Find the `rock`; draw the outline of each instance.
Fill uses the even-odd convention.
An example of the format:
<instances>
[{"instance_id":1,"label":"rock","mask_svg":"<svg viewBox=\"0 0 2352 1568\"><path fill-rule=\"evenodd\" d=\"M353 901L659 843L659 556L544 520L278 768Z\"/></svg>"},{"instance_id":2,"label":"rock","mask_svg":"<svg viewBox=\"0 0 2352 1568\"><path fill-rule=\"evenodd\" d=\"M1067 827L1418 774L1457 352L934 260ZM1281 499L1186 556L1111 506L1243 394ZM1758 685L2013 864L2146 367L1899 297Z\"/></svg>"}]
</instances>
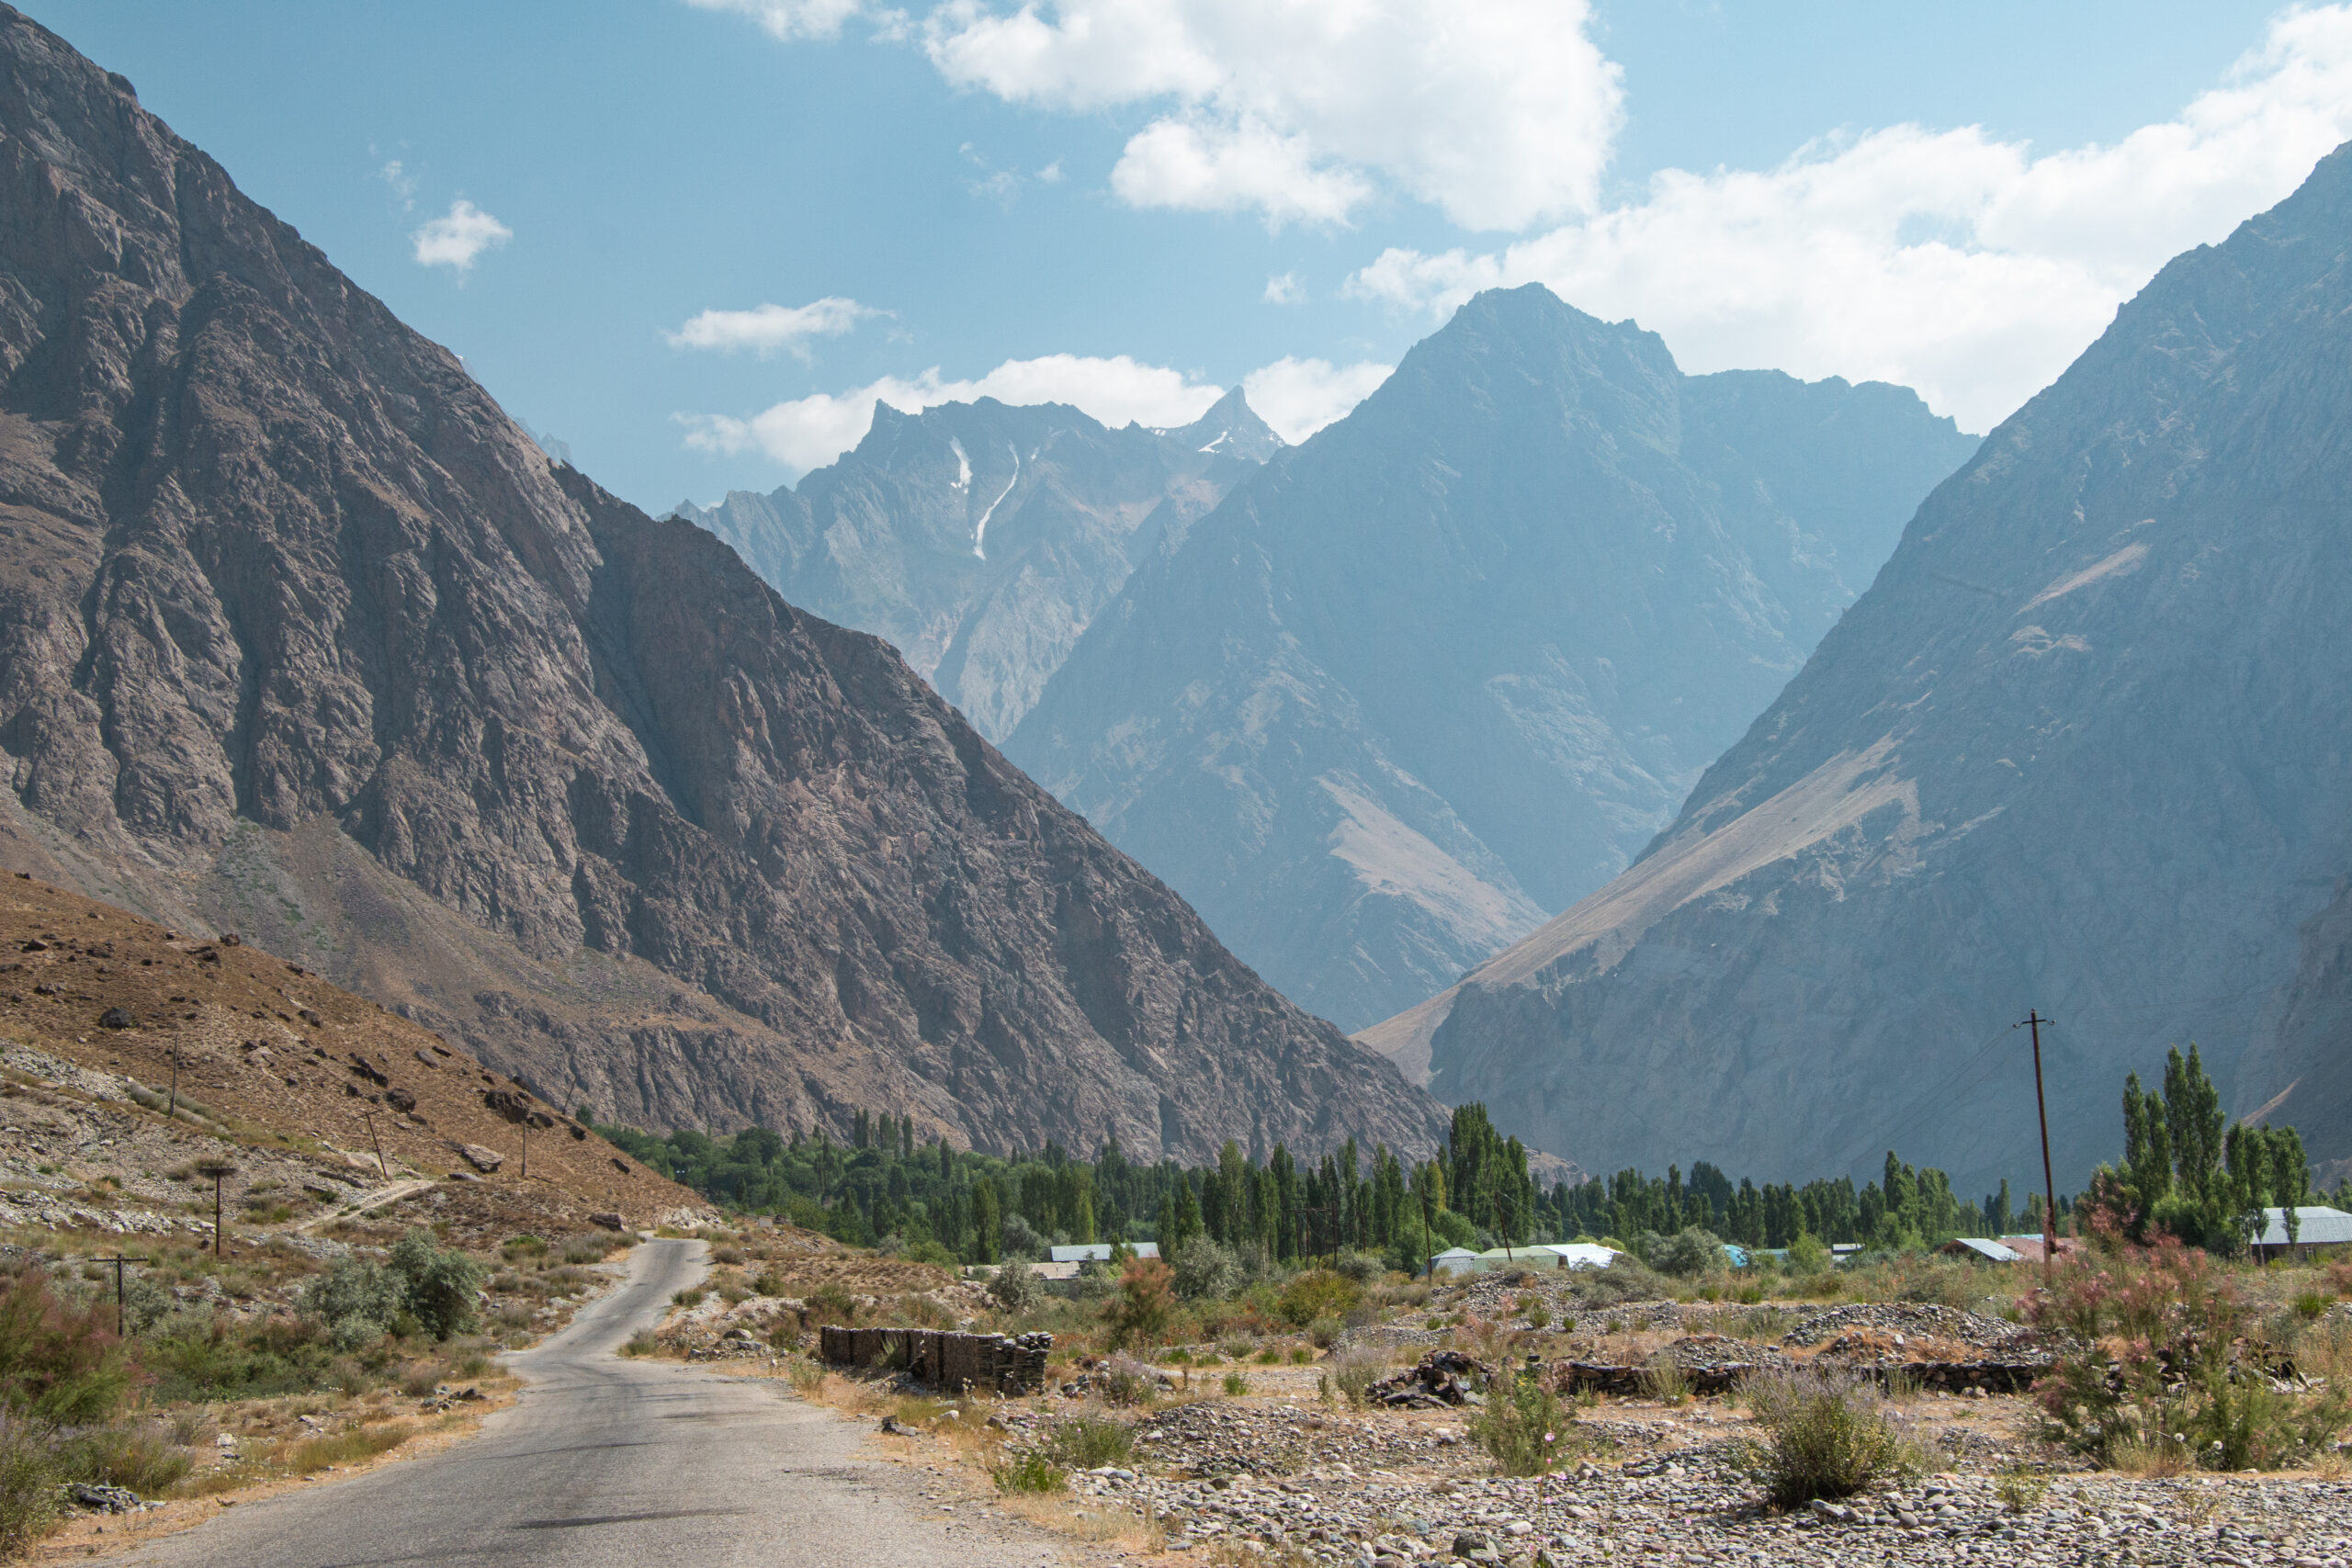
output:
<instances>
[{"instance_id":1,"label":"rock","mask_svg":"<svg viewBox=\"0 0 2352 1568\"><path fill-rule=\"evenodd\" d=\"M1236 959L1189 907L1010 763L885 642L796 609L693 523L654 520L543 453L447 352L412 331L63 40L12 10L0 15L0 176L17 193L0 237L0 379L17 420L5 452L13 530L0 558L0 708L25 820L6 842L67 841L86 891L161 908L254 908L263 946L348 930L329 975L396 1003L560 1104L616 1089L610 1114L639 1125L692 1124L707 1103L754 1104L782 1131L847 1134L851 1105L922 1106L921 1134L999 1151L1117 1141L1137 1159L1212 1162L1233 1127L1307 1150L1351 1137L1419 1158L1442 1142L1445 1111ZM641 1008L580 1007L569 967L582 954L643 963L666 978ZM450 991L450 964L499 983Z\"/></svg>"},{"instance_id":2,"label":"rock","mask_svg":"<svg viewBox=\"0 0 2352 1568\"><path fill-rule=\"evenodd\" d=\"M458 1145L456 1151L478 1170L485 1174L496 1172L503 1163L504 1156L494 1150L470 1143Z\"/></svg>"},{"instance_id":3,"label":"rock","mask_svg":"<svg viewBox=\"0 0 2352 1568\"><path fill-rule=\"evenodd\" d=\"M586 1217L589 1224L603 1229L615 1232L623 1231L626 1227L622 1215L613 1212L590 1213Z\"/></svg>"},{"instance_id":4,"label":"rock","mask_svg":"<svg viewBox=\"0 0 2352 1568\"><path fill-rule=\"evenodd\" d=\"M403 1089L393 1088L387 1090L384 1097L386 1103L395 1110L403 1113L413 1112L417 1104L416 1095Z\"/></svg>"},{"instance_id":5,"label":"rock","mask_svg":"<svg viewBox=\"0 0 2352 1568\"><path fill-rule=\"evenodd\" d=\"M98 1019L100 1027L111 1030L127 1030L135 1026L135 1019L128 1010L119 1007L107 1009Z\"/></svg>"},{"instance_id":6,"label":"rock","mask_svg":"<svg viewBox=\"0 0 2352 1568\"><path fill-rule=\"evenodd\" d=\"M134 1493L117 1485L74 1483L67 1489L75 1505L95 1512L119 1514L137 1511L145 1506Z\"/></svg>"}]
</instances>

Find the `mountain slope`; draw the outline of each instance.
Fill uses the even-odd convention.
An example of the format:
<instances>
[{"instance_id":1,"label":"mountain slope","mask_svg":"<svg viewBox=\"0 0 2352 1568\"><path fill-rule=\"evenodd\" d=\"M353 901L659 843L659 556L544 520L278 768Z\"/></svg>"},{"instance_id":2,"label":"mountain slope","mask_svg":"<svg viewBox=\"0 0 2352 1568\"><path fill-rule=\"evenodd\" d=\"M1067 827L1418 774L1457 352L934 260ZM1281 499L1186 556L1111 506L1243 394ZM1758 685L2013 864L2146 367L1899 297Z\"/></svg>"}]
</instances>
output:
<instances>
[{"instance_id":1,"label":"mountain slope","mask_svg":"<svg viewBox=\"0 0 2352 1568\"><path fill-rule=\"evenodd\" d=\"M2033 1006L2061 1021L2049 1053L2052 1134L2063 1182L2119 1150L2116 1097L2126 1069L2155 1070L2168 1043L2198 1040L2238 1113L2278 1101L2324 1158L2352 1154L2341 1063L2344 909L2330 907L2352 862L2352 652L2339 630L2352 573L2343 545L2352 427L2352 152L2338 150L2279 207L2168 265L2059 380L2026 406L1921 507L1892 560L1786 691L1702 781L1673 827L1629 872L1436 1001L1365 1036L1399 1055L1428 1037L1439 1091L1502 1105L1501 1122L1598 1168L1696 1153L1776 1178L1876 1160L1890 1143L1981 1185L2035 1163L2030 1068L2008 1025Z\"/></svg>"},{"instance_id":2,"label":"mountain slope","mask_svg":"<svg viewBox=\"0 0 2352 1568\"><path fill-rule=\"evenodd\" d=\"M1702 768L1739 735L1875 570L1908 511L1974 444L1903 389L1751 372L1685 378L1656 335L1589 318L1534 286L1479 296L1349 417L1287 453L1145 565L1094 624L1006 746L1011 756L1197 905L1258 970L1314 1011L1356 1027L1419 999L1616 873L1664 824Z\"/></svg>"},{"instance_id":3,"label":"mountain slope","mask_svg":"<svg viewBox=\"0 0 2352 1568\"><path fill-rule=\"evenodd\" d=\"M1314 1148L1349 1135L1425 1150L1440 1127L1438 1108L1379 1062L1282 999L1223 949L1192 910L1012 768L883 644L791 608L708 533L652 521L545 457L443 350L413 333L69 46L12 11L0 19L0 732L12 787L0 794L0 862L195 929L225 924L451 1036L559 1102L649 1125L839 1127L863 1104L983 1147L1092 1146L1113 1134L1139 1156L1211 1157L1225 1136Z\"/></svg>"},{"instance_id":4,"label":"mountain slope","mask_svg":"<svg viewBox=\"0 0 2352 1568\"><path fill-rule=\"evenodd\" d=\"M869 434L842 459L769 495L735 491L709 510L683 505L675 511L729 541L786 600L830 619L884 637L990 740L1011 732L1091 620L1164 534L1177 536L1282 445L1235 389L1193 425L1163 434L1133 424L1114 431L1068 405L1010 407L990 399L937 406L910 416L877 403Z\"/></svg>"}]
</instances>

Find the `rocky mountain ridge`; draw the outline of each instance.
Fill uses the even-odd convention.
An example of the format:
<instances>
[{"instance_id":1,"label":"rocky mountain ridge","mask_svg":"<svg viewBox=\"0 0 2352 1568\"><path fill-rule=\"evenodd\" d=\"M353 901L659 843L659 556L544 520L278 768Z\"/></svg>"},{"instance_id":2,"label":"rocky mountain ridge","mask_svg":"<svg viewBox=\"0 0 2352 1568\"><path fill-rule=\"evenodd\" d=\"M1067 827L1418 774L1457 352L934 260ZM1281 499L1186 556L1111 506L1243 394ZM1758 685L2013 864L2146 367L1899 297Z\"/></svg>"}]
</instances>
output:
<instances>
[{"instance_id":1,"label":"rocky mountain ridge","mask_svg":"<svg viewBox=\"0 0 2352 1568\"><path fill-rule=\"evenodd\" d=\"M1008 763L882 642L794 609L706 531L648 518L543 454L445 350L413 333L70 46L11 9L0 16L0 529L1 863L191 930L232 929L437 1031L561 1104L649 1126L845 1128L853 1107L893 1111L956 1143L1002 1149L1119 1141L1135 1157L1212 1158L1224 1138L1313 1150L1352 1137L1424 1152L1442 1134L1437 1105L1234 960L1190 908Z\"/></svg>"},{"instance_id":2,"label":"rocky mountain ridge","mask_svg":"<svg viewBox=\"0 0 2352 1568\"><path fill-rule=\"evenodd\" d=\"M2341 538L2352 460L2338 434L2352 416L2352 149L2338 149L2289 200L2168 265L2064 376L1988 437L1981 453L1923 503L1890 562L1787 689L1702 779L1673 826L1629 871L1434 1000L1363 1034L1401 1061L1428 1050L1438 1093L1498 1106L1498 1123L1600 1168L1704 1156L1778 1179L1873 1164L1892 1145L1978 1190L2036 1167L2030 1067L2013 1023L2033 1007L2060 1021L2045 1038L2052 1141L2064 1186L2121 1150L2117 1099L2125 1072L2158 1073L2167 1046L2197 1041L2235 1113L2296 1123L2321 1161L2352 1156L2352 1078L2344 1066L2352 835L2352 660L2338 628L2352 577Z\"/></svg>"},{"instance_id":3,"label":"rocky mountain ridge","mask_svg":"<svg viewBox=\"0 0 2352 1568\"><path fill-rule=\"evenodd\" d=\"M867 436L842 459L772 493L733 492L710 509L684 504L673 512L725 538L786 600L826 618L884 637L990 740L1001 741L1026 712L1091 619L1123 585L1136 561L1182 532L1283 445L1235 388L1192 425L1162 432L1132 423L1114 431L1069 405L1009 406L992 399L942 404L910 415L877 402Z\"/></svg>"},{"instance_id":4,"label":"rocky mountain ridge","mask_svg":"<svg viewBox=\"0 0 2352 1568\"><path fill-rule=\"evenodd\" d=\"M1013 759L1200 908L1238 952L1295 1000L1349 1027L1363 1026L1429 995L1619 872L1667 822L1701 770L1739 736L1876 570L1913 507L1975 444L1904 389L1751 372L1685 377L1656 334L1589 317L1533 286L1478 296L1347 418L1289 451L1145 562L1084 635L1005 747Z\"/></svg>"}]
</instances>

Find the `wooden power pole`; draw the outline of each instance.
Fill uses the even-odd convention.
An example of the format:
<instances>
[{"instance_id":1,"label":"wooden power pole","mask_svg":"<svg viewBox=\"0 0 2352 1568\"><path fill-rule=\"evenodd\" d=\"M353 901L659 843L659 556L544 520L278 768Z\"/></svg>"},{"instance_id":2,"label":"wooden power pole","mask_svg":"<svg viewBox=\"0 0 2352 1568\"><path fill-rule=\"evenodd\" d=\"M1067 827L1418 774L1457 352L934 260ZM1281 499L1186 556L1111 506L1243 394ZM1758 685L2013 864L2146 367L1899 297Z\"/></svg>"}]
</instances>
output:
<instances>
[{"instance_id":1,"label":"wooden power pole","mask_svg":"<svg viewBox=\"0 0 2352 1568\"><path fill-rule=\"evenodd\" d=\"M2030 1010L2029 1019L2012 1027L2027 1027L2030 1030L2042 1158L2045 1175L2043 1238L2045 1287L2052 1283L2057 1238L2054 1190L2047 1123L2046 1099L2039 1032L2041 1023L2054 1021L2040 1019L2037 1010Z\"/></svg>"}]
</instances>

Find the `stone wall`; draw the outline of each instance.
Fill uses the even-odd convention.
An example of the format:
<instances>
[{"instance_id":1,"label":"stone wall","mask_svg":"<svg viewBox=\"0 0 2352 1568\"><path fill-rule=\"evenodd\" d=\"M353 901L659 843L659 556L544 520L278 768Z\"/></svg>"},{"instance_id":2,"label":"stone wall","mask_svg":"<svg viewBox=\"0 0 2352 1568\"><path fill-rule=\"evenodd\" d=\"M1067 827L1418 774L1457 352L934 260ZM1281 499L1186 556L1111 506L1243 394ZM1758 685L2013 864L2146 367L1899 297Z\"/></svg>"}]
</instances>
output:
<instances>
[{"instance_id":1,"label":"stone wall","mask_svg":"<svg viewBox=\"0 0 2352 1568\"><path fill-rule=\"evenodd\" d=\"M1042 1385L1053 1337L1044 1332L1013 1337L910 1328L857 1328L827 1325L820 1329L819 1356L827 1365L854 1367L896 1366L925 1383L951 1394L979 1389L1012 1394L1036 1392Z\"/></svg>"}]
</instances>

